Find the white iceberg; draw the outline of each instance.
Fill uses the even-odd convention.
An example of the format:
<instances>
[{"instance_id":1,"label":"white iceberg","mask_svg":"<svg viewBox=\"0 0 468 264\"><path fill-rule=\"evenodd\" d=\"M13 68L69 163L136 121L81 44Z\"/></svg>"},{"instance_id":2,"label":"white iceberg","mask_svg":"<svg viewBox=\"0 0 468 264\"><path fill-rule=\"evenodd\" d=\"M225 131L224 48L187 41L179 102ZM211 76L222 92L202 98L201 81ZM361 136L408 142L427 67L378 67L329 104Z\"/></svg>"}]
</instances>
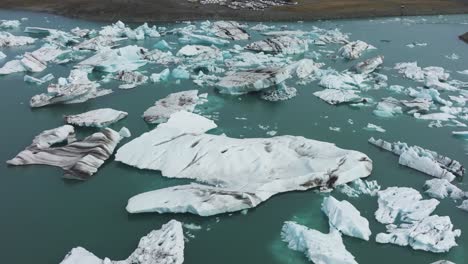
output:
<instances>
[{"instance_id":1,"label":"white iceberg","mask_svg":"<svg viewBox=\"0 0 468 264\"><path fill-rule=\"evenodd\" d=\"M151 74L150 79L153 83L163 82L168 80L168 79L171 74L170 70L168 69L166 69L159 73L155 73Z\"/></svg>"},{"instance_id":2,"label":"white iceberg","mask_svg":"<svg viewBox=\"0 0 468 264\"><path fill-rule=\"evenodd\" d=\"M431 197L439 199L442 199L446 197L450 197L451 199L458 200L463 199L463 198L468 196L467 194L457 187L449 182L448 180L444 179L430 179L432 180L427 180L424 185L425 193L426 193Z\"/></svg>"},{"instance_id":3,"label":"white iceberg","mask_svg":"<svg viewBox=\"0 0 468 264\"><path fill-rule=\"evenodd\" d=\"M458 206L458 208L468 212L468 199L466 200L464 200L461 205Z\"/></svg>"},{"instance_id":4,"label":"white iceberg","mask_svg":"<svg viewBox=\"0 0 468 264\"><path fill-rule=\"evenodd\" d=\"M146 76L138 72L126 71L118 71L114 77L114 78L123 82L125 83L121 85L119 85L119 89L130 89L134 88L139 85L143 84L147 82L149 78Z\"/></svg>"},{"instance_id":5,"label":"white iceberg","mask_svg":"<svg viewBox=\"0 0 468 264\"><path fill-rule=\"evenodd\" d=\"M81 141L75 141L75 135L74 128L68 124L54 129L44 131L34 138L33 143L15 157L7 162L7 164L17 166L22 165L39 164L60 167L64 170L64 177L70 179L85 180L97 172L100 166L112 155L114 150L121 139L119 133L111 129L107 128L103 130L85 138ZM54 144L60 143L66 141L68 145L54 147Z\"/></svg>"},{"instance_id":6,"label":"white iceberg","mask_svg":"<svg viewBox=\"0 0 468 264\"><path fill-rule=\"evenodd\" d=\"M375 180L371 181L359 179L357 179L349 183L337 186L337 190L342 193L348 196L349 197L356 198L362 195L377 196L378 191L380 191L381 187Z\"/></svg>"},{"instance_id":7,"label":"white iceberg","mask_svg":"<svg viewBox=\"0 0 468 264\"><path fill-rule=\"evenodd\" d=\"M52 74L48 74L40 78L37 78L27 75L24 76L24 81L27 82L36 84L40 85L50 81L54 79L55 78Z\"/></svg>"},{"instance_id":8,"label":"white iceberg","mask_svg":"<svg viewBox=\"0 0 468 264\"><path fill-rule=\"evenodd\" d=\"M182 224L176 220L172 220L162 226L161 229L152 231L148 234L140 239L138 246L130 256L126 260L116 261L112 261L106 257L104 261L82 247L73 248L59 264L182 264L184 260L184 237Z\"/></svg>"},{"instance_id":9,"label":"white iceberg","mask_svg":"<svg viewBox=\"0 0 468 264\"><path fill-rule=\"evenodd\" d=\"M19 20L0 20L0 29L16 29L20 27L21 23Z\"/></svg>"},{"instance_id":10,"label":"white iceberg","mask_svg":"<svg viewBox=\"0 0 468 264\"><path fill-rule=\"evenodd\" d=\"M366 127L363 129L370 131L374 131L383 133L387 131L386 130L379 126L374 124L368 123Z\"/></svg>"},{"instance_id":11,"label":"white iceberg","mask_svg":"<svg viewBox=\"0 0 468 264\"><path fill-rule=\"evenodd\" d=\"M391 152L399 156L399 164L409 167L437 178L446 179L450 182L457 177L462 177L466 169L457 161L445 156L439 154L433 151L422 148L418 146L409 146L403 142L397 142L391 143L380 139L376 140L374 138L370 138L368 142L378 147Z\"/></svg>"},{"instance_id":12,"label":"white iceberg","mask_svg":"<svg viewBox=\"0 0 468 264\"><path fill-rule=\"evenodd\" d=\"M126 117L128 113L121 111L116 110L109 108L103 108L99 109L93 110L87 112L75 115L68 115L64 117L65 123L85 127L97 127L99 128L106 127Z\"/></svg>"},{"instance_id":13,"label":"white iceberg","mask_svg":"<svg viewBox=\"0 0 468 264\"><path fill-rule=\"evenodd\" d=\"M293 136L280 136L268 138L257 138L243 139L231 138L224 135L213 135L205 133L217 126L214 122L196 114L181 111L173 114L167 122L131 141L119 149L116 155L116 160L141 169L159 170L166 177L193 179L206 185L197 184L177 186L144 193L130 199L126 210L130 212L188 212L204 216L241 210L253 207L279 193L296 190L305 190L316 187L332 187L369 175L372 168L372 161L365 155L359 152L341 149L332 144Z\"/></svg>"},{"instance_id":14,"label":"white iceberg","mask_svg":"<svg viewBox=\"0 0 468 264\"><path fill-rule=\"evenodd\" d=\"M246 40L250 38L250 36L242 27L238 22L232 21L218 21L213 23L213 30L215 31L215 35L219 37L228 39L237 40Z\"/></svg>"},{"instance_id":15,"label":"white iceberg","mask_svg":"<svg viewBox=\"0 0 468 264\"><path fill-rule=\"evenodd\" d=\"M28 45L32 44L37 40L35 39L30 37L24 36L17 36L10 34L12 33L5 32L1 32L0 30L0 47L12 47Z\"/></svg>"},{"instance_id":16,"label":"white iceberg","mask_svg":"<svg viewBox=\"0 0 468 264\"><path fill-rule=\"evenodd\" d=\"M321 206L322 211L326 214L329 219L329 224L331 229L335 228L342 233L349 236L359 238L368 241L370 237L371 233L368 220L366 218L362 217L360 213L352 204L345 200L341 201L336 200L334 197L330 196L329 197L325 197Z\"/></svg>"},{"instance_id":17,"label":"white iceberg","mask_svg":"<svg viewBox=\"0 0 468 264\"><path fill-rule=\"evenodd\" d=\"M329 104L334 105L345 103L356 103L365 102L366 100L367 99L361 97L358 95L359 91L352 90L334 89L326 89L312 93L316 96L323 100Z\"/></svg>"},{"instance_id":18,"label":"white iceberg","mask_svg":"<svg viewBox=\"0 0 468 264\"><path fill-rule=\"evenodd\" d=\"M115 49L105 48L101 49L98 53L91 57L81 62L76 66L81 67L91 67L95 69L100 71L112 73L120 71L136 71L139 67L143 66L148 62L143 58L147 52L146 50L140 47L136 46L126 46L126 47Z\"/></svg>"},{"instance_id":19,"label":"white iceberg","mask_svg":"<svg viewBox=\"0 0 468 264\"><path fill-rule=\"evenodd\" d=\"M288 243L288 247L296 251L304 252L308 259L317 264L357 264L354 257L345 248L340 232L332 228L330 230L330 234L325 234L290 221L284 223L281 233L281 236L284 242Z\"/></svg>"},{"instance_id":20,"label":"white iceberg","mask_svg":"<svg viewBox=\"0 0 468 264\"><path fill-rule=\"evenodd\" d=\"M376 70L379 66L383 64L383 61L384 57L382 56L378 56L366 60L355 65L354 68L355 71L362 74L368 74Z\"/></svg>"},{"instance_id":21,"label":"white iceberg","mask_svg":"<svg viewBox=\"0 0 468 264\"><path fill-rule=\"evenodd\" d=\"M350 42L345 45L339 49L338 54L342 56L347 59L356 59L360 57L364 51L371 49L376 49L373 46L366 43L362 41L358 40L359 41Z\"/></svg>"}]
</instances>

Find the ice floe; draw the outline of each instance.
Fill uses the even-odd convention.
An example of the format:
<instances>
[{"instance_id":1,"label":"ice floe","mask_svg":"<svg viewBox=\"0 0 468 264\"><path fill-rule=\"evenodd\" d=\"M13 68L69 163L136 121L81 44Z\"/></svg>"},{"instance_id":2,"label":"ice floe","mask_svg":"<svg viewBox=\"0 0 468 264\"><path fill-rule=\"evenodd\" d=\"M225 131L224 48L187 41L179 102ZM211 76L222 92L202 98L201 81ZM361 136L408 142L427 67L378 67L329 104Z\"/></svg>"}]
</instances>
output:
<instances>
[{"instance_id":1,"label":"ice floe","mask_svg":"<svg viewBox=\"0 0 468 264\"><path fill-rule=\"evenodd\" d=\"M199 115L186 112L176 112L167 122L144 134L120 148L116 155L116 160L141 169L161 170L163 176L169 177L193 179L203 183L171 187L141 194L131 198L126 208L130 213L147 212L187 212L205 216L242 210L256 206L275 194L295 190L305 190L316 187L332 187L369 175L372 168L372 162L367 156L359 152L340 149L332 144L293 136L281 136L266 138L237 139L221 135L206 134L207 131L216 127L215 123ZM237 164L252 164L252 166L241 166ZM176 164L170 160L177 160Z\"/></svg>"},{"instance_id":2,"label":"ice floe","mask_svg":"<svg viewBox=\"0 0 468 264\"><path fill-rule=\"evenodd\" d=\"M26 75L24 76L24 80L25 82L32 83L40 85L50 81L54 79L55 78L52 74L48 74L40 78L36 78L32 76Z\"/></svg>"},{"instance_id":3,"label":"ice floe","mask_svg":"<svg viewBox=\"0 0 468 264\"><path fill-rule=\"evenodd\" d=\"M352 204L345 200L341 201L336 200L334 197L330 196L324 198L322 205L322 211L326 214L329 219L329 224L331 229L334 228L346 235L362 239L368 241L371 234L369 223Z\"/></svg>"},{"instance_id":4,"label":"ice floe","mask_svg":"<svg viewBox=\"0 0 468 264\"><path fill-rule=\"evenodd\" d=\"M299 54L303 53L308 50L308 41L304 40L295 37L285 36L280 36L278 37L270 38L263 40L257 41L247 45L245 48L249 50L260 52L270 53L275 54Z\"/></svg>"},{"instance_id":5,"label":"ice floe","mask_svg":"<svg viewBox=\"0 0 468 264\"><path fill-rule=\"evenodd\" d=\"M97 172L99 168L113 153L115 148L121 139L120 133L108 128L93 134L80 141L75 141L75 132L73 127L69 125L65 125L54 129L44 131L34 138L33 143L12 159L7 161L8 164L17 166L21 165L40 164L61 167L64 171L64 177L72 179L85 180ZM66 146L54 146L56 143L67 142Z\"/></svg>"},{"instance_id":6,"label":"ice floe","mask_svg":"<svg viewBox=\"0 0 468 264\"><path fill-rule=\"evenodd\" d=\"M329 233L325 234L290 221L284 223L281 233L281 236L284 242L288 243L289 248L296 251L304 252L308 259L314 263L357 264L357 263L353 255L347 251L343 242L340 232L333 228L331 228Z\"/></svg>"},{"instance_id":7,"label":"ice floe","mask_svg":"<svg viewBox=\"0 0 468 264\"><path fill-rule=\"evenodd\" d=\"M379 139L370 138L368 142L378 147L391 152L399 156L399 164L412 168L434 177L444 179L451 181L458 177L462 177L466 169L457 161L445 156L439 154L433 151L422 148L418 146L410 146L403 142L396 142L392 143Z\"/></svg>"},{"instance_id":8,"label":"ice floe","mask_svg":"<svg viewBox=\"0 0 468 264\"><path fill-rule=\"evenodd\" d=\"M359 91L352 90L332 89L326 89L312 93L316 96L323 100L329 104L334 105L345 103L354 103L365 102L366 100L367 99L363 98L359 95L358 96Z\"/></svg>"},{"instance_id":9,"label":"ice floe","mask_svg":"<svg viewBox=\"0 0 468 264\"><path fill-rule=\"evenodd\" d=\"M376 70L379 66L383 64L383 61L384 57L382 56L378 56L366 60L362 62L358 63L354 66L354 70L359 73L364 74L368 74Z\"/></svg>"},{"instance_id":10,"label":"ice floe","mask_svg":"<svg viewBox=\"0 0 468 264\"><path fill-rule=\"evenodd\" d=\"M17 36L10 34L12 33L5 32L1 32L0 30L0 47L12 47L28 45L32 44L37 40L35 39L30 37L24 36Z\"/></svg>"},{"instance_id":11,"label":"ice floe","mask_svg":"<svg viewBox=\"0 0 468 264\"><path fill-rule=\"evenodd\" d=\"M116 49L104 48L100 50L93 56L77 64L78 67L91 67L95 69L100 71L112 73L120 71L133 71L146 64L149 62L143 58L147 52L146 50L140 47L133 45L128 46Z\"/></svg>"},{"instance_id":12,"label":"ice floe","mask_svg":"<svg viewBox=\"0 0 468 264\"><path fill-rule=\"evenodd\" d=\"M69 124L85 127L99 127L99 128L108 126L126 117L129 114L126 112L120 111L109 108L102 108L100 109L92 110L87 112L75 115L68 115L64 117L65 122Z\"/></svg>"},{"instance_id":13,"label":"ice floe","mask_svg":"<svg viewBox=\"0 0 468 264\"><path fill-rule=\"evenodd\" d=\"M468 193L466 193L445 179L430 179L432 180L427 180L424 185L425 193L434 198L441 199L448 197L455 200L459 200L465 198L463 197L468 197Z\"/></svg>"},{"instance_id":14,"label":"ice floe","mask_svg":"<svg viewBox=\"0 0 468 264\"><path fill-rule=\"evenodd\" d=\"M149 78L146 76L138 72L126 71L118 71L114 77L114 78L120 81L124 82L124 84L119 85L120 90L121 89L130 89L134 88L139 85L143 84L147 82Z\"/></svg>"},{"instance_id":15,"label":"ice floe","mask_svg":"<svg viewBox=\"0 0 468 264\"><path fill-rule=\"evenodd\" d=\"M371 49L376 49L373 46L362 41L358 40L353 42L348 43L339 49L338 54L342 56L347 59L356 59L360 57L364 51ZM379 61L377 59L374 63Z\"/></svg>"},{"instance_id":16,"label":"ice floe","mask_svg":"<svg viewBox=\"0 0 468 264\"><path fill-rule=\"evenodd\" d=\"M182 224L176 220L172 220L162 226L161 229L152 231L148 234L140 239L138 246L130 256L126 260L116 261L112 261L106 257L103 261L92 253L81 247L73 248L59 264L182 264L184 261L184 247L185 245Z\"/></svg>"},{"instance_id":17,"label":"ice floe","mask_svg":"<svg viewBox=\"0 0 468 264\"><path fill-rule=\"evenodd\" d=\"M376 196L381 187L375 180L371 181L367 180L358 179L346 184L339 185L336 189L340 192L348 196L349 197L356 198L362 195Z\"/></svg>"},{"instance_id":18,"label":"ice floe","mask_svg":"<svg viewBox=\"0 0 468 264\"><path fill-rule=\"evenodd\" d=\"M386 130L379 126L374 124L368 123L366 127L363 129L370 131L374 131L383 133L387 131Z\"/></svg>"},{"instance_id":19,"label":"ice floe","mask_svg":"<svg viewBox=\"0 0 468 264\"><path fill-rule=\"evenodd\" d=\"M250 38L250 35L243 28L240 24L234 21L218 21L213 23L213 30L215 31L215 35L219 37L224 38L235 40L246 40Z\"/></svg>"}]
</instances>

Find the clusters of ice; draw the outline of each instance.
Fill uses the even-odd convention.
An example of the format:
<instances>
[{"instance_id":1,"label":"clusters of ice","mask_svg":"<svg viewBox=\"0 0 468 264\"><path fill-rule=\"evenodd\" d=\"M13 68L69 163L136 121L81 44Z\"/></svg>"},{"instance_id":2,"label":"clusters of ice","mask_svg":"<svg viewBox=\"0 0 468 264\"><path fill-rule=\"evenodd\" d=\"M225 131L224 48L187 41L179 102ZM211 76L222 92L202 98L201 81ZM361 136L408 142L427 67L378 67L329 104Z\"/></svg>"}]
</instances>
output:
<instances>
[{"instance_id":1,"label":"clusters of ice","mask_svg":"<svg viewBox=\"0 0 468 264\"><path fill-rule=\"evenodd\" d=\"M278 101L282 101L290 99L296 96L297 94L297 89L293 87L289 87L287 86L283 83L281 83L270 89L266 90L265 89L262 93L261 98L268 101L274 101L272 102Z\"/></svg>"},{"instance_id":2,"label":"clusters of ice","mask_svg":"<svg viewBox=\"0 0 468 264\"><path fill-rule=\"evenodd\" d=\"M51 84L47 89L47 93L39 94L32 97L30 101L30 107L41 107L52 104L69 104L85 102L90 99L109 94L113 90L105 89L98 89L99 85L95 82L89 80L87 76L88 72L81 69L76 69L71 71L70 75L67 79L63 78L59 78L58 84Z\"/></svg>"},{"instance_id":3,"label":"clusters of ice","mask_svg":"<svg viewBox=\"0 0 468 264\"><path fill-rule=\"evenodd\" d=\"M375 180L371 181L359 179L357 179L349 183L338 186L337 187L336 189L340 192L350 197L356 198L362 195L376 196L381 187Z\"/></svg>"},{"instance_id":4,"label":"clusters of ice","mask_svg":"<svg viewBox=\"0 0 468 264\"><path fill-rule=\"evenodd\" d=\"M288 243L289 248L296 251L304 252L308 259L315 263L321 263L351 264L357 264L353 255L346 250L340 232L333 228L331 228L329 233L325 234L290 221L284 223L281 233L282 240Z\"/></svg>"},{"instance_id":5,"label":"clusters of ice","mask_svg":"<svg viewBox=\"0 0 468 264\"><path fill-rule=\"evenodd\" d=\"M154 106L151 107L146 110L143 115L144 120L149 123L164 123L169 119L171 115L175 113L183 110L184 111L193 112L197 105L205 102L202 95L198 96L198 90L189 90L185 91L176 93L171 93L166 97L155 102Z\"/></svg>"},{"instance_id":6,"label":"clusters of ice","mask_svg":"<svg viewBox=\"0 0 468 264\"><path fill-rule=\"evenodd\" d=\"M445 156L439 154L433 151L422 148L418 146L409 146L403 142L396 142L392 143L379 139L370 138L368 142L378 147L391 152L399 156L399 164L409 167L427 174L434 177L451 181L457 177L462 177L466 169L457 161Z\"/></svg>"},{"instance_id":7,"label":"clusters of ice","mask_svg":"<svg viewBox=\"0 0 468 264\"><path fill-rule=\"evenodd\" d=\"M249 44L245 47L246 49L261 52L277 54L298 54L303 53L308 50L308 44L307 40L303 40L295 37L285 36L281 36L277 37L262 40Z\"/></svg>"},{"instance_id":8,"label":"clusters of ice","mask_svg":"<svg viewBox=\"0 0 468 264\"><path fill-rule=\"evenodd\" d=\"M452 247L457 246L455 239L462 234L460 230L453 230L453 226L448 216L431 215L439 203L436 199L423 200L419 192L411 188L403 187L391 187L378 193L378 201L379 207L375 214L376 220L386 225L387 233L379 233L376 237L377 243L391 243L403 246L410 246L414 249L440 253L449 251Z\"/></svg>"},{"instance_id":9,"label":"clusters of ice","mask_svg":"<svg viewBox=\"0 0 468 264\"><path fill-rule=\"evenodd\" d=\"M30 37L24 36L17 36L10 34L12 33L4 32L0 31L0 47L12 47L28 45L32 44L37 40L35 39Z\"/></svg>"},{"instance_id":10,"label":"clusters of ice","mask_svg":"<svg viewBox=\"0 0 468 264\"><path fill-rule=\"evenodd\" d=\"M432 179L426 181L424 186L425 190L426 193L433 198L442 199L446 197L450 197L452 199L457 200L465 198L463 197L468 197L468 193L463 192L463 191L454 185L450 183L447 179Z\"/></svg>"},{"instance_id":11,"label":"clusters of ice","mask_svg":"<svg viewBox=\"0 0 468 264\"><path fill-rule=\"evenodd\" d=\"M126 84L119 85L120 90L121 89L130 89L134 88L139 85L143 84L147 82L149 78L146 76L138 72L124 71L118 71L114 78L121 81L125 83Z\"/></svg>"},{"instance_id":12,"label":"clusters of ice","mask_svg":"<svg viewBox=\"0 0 468 264\"><path fill-rule=\"evenodd\" d=\"M360 57L364 51L371 49L376 49L373 46L366 43L362 41L358 40L359 41L350 42L345 45L339 49L338 53L342 56L347 59L356 59ZM377 59L374 63L379 61Z\"/></svg>"},{"instance_id":13,"label":"clusters of ice","mask_svg":"<svg viewBox=\"0 0 468 264\"><path fill-rule=\"evenodd\" d=\"M117 261L113 261L107 258L103 260L81 247L73 248L59 264L182 264L184 260L184 237L182 224L176 220L172 220L162 226L161 229L152 231L148 234L140 239L138 246L132 254L125 260Z\"/></svg>"},{"instance_id":14,"label":"clusters of ice","mask_svg":"<svg viewBox=\"0 0 468 264\"><path fill-rule=\"evenodd\" d=\"M99 168L113 153L115 148L122 138L119 133L111 129L107 128L103 130L85 138L81 141L76 141L74 128L68 124L54 129L44 131L34 138L33 143L12 159L6 162L11 165L21 165L40 164L61 167L64 171L64 177L72 179L85 180L97 172ZM54 145L63 142L67 142L66 146L58 146L54 147Z\"/></svg>"},{"instance_id":15,"label":"clusters of ice","mask_svg":"<svg viewBox=\"0 0 468 264\"><path fill-rule=\"evenodd\" d=\"M360 215L360 213L352 204L345 200L341 201L336 200L334 197L330 196L324 198L322 205L322 211L326 214L329 219L329 224L331 229L335 229L346 235L362 239L368 241L370 237L371 233L369 226L369 222L365 218Z\"/></svg>"},{"instance_id":16,"label":"clusters of ice","mask_svg":"<svg viewBox=\"0 0 468 264\"><path fill-rule=\"evenodd\" d=\"M173 114L167 123L161 124L153 130L142 135L119 149L116 155L116 160L141 169L159 170L166 177L194 179L204 184L194 184L171 187L140 194L131 198L126 208L130 213L147 212L156 212L191 213L205 216L241 210L254 207L278 193L296 190L305 190L316 187L333 187L369 175L372 168L372 162L367 156L359 152L340 149L332 144L293 136L281 136L266 138L237 139L221 135L206 134L207 131L216 127L214 122L198 115L183 111Z\"/></svg>"},{"instance_id":17,"label":"clusters of ice","mask_svg":"<svg viewBox=\"0 0 468 264\"><path fill-rule=\"evenodd\" d=\"M100 109L92 110L87 112L75 115L69 115L64 117L65 122L69 124L86 127L106 127L126 117L129 114L126 112L120 111L109 108L102 108Z\"/></svg>"},{"instance_id":18,"label":"clusters of ice","mask_svg":"<svg viewBox=\"0 0 468 264\"><path fill-rule=\"evenodd\" d=\"M47 66L47 63L53 60L64 53L64 51L54 45L44 45L44 46L32 52L26 52L21 59L13 60L6 63L0 70L0 74L9 74L17 72L41 72L45 70Z\"/></svg>"}]
</instances>

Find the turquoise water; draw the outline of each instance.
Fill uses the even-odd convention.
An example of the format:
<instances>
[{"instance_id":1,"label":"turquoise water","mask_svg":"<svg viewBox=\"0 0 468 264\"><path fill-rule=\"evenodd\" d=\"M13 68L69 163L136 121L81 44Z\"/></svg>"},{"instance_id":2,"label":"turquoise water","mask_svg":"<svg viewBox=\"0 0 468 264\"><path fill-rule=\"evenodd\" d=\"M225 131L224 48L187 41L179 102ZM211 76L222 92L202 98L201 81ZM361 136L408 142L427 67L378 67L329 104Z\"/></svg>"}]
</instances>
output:
<instances>
[{"instance_id":1,"label":"turquoise water","mask_svg":"<svg viewBox=\"0 0 468 264\"><path fill-rule=\"evenodd\" d=\"M2 263L59 263L71 248L81 245L101 258L124 259L135 249L139 238L173 218L184 222L199 224L204 228L199 231L189 231L196 236L185 244L185 263L221 263L225 264L254 263L310 263L302 254L289 250L279 237L283 221L294 220L323 232L328 232L328 221L319 209L324 195L314 191L279 194L245 215L239 213L209 217L187 215L153 214L130 215L124 210L128 198L142 192L177 184L184 181L163 178L158 172L138 170L110 160L89 181L79 183L61 179L62 171L58 168L43 166L9 167L2 162L0 166L0 257ZM37 86L24 83L22 73L0 77L1 101L0 160L6 162L31 142L32 138L40 132L63 124L63 115L74 114L102 107L109 107L128 112L129 116L111 127L117 129L124 125L130 129L134 137L154 127L145 123L141 117L142 113L157 100L173 92L194 89L209 93L223 105L214 116L221 131L232 137L266 137L266 131L258 126L268 126L280 135L296 135L336 143L339 147L357 150L367 154L374 161L374 169L369 179L376 180L385 188L391 186L409 186L422 192L422 186L429 176L399 165L396 156L379 150L366 142L369 137L374 136L390 141L400 140L434 150L458 160L466 166L465 142L451 136L454 127L428 128L428 123L405 115L390 119L378 118L372 114L373 107L357 109L346 106L332 107L311 94L321 89L315 82L305 86L290 84L298 89L298 95L290 100L276 103L264 101L254 94L237 97L217 94L213 88L200 88L187 80L177 84L172 80L165 84L146 84L131 90L118 90L115 82L103 84L103 88L113 88L115 93L81 104L52 106L31 110L28 103L31 96L43 92L47 86ZM292 29L310 30L313 25L329 29L337 27L344 32L350 32L352 40L360 39L376 46L379 50L366 54L363 58L378 54L385 55L385 66L392 67L395 63L417 61L420 66L441 66L451 71L452 78L468 82L468 77L455 72L468 69L468 46L456 38L467 30L468 15L454 16L415 18L410 21L393 19L328 21L280 24ZM459 264L468 262L468 213L459 210L451 199L443 200L434 214L450 216L455 227L462 230L462 236L456 240L460 244L446 254L435 254L392 245L382 245L375 242L375 234L384 230L384 226L375 221L373 215L377 207L376 197L365 197L351 199L333 191L335 198L349 200L369 220L373 234L370 243L344 236L344 244L360 264L388 264L397 262L418 264L429 263L441 259L448 259ZM35 13L0 11L0 19L30 18L22 26L39 26L69 30L77 26L84 28L100 28L102 24ZM380 71L389 76L389 83L415 87L417 83L401 78L393 70ZM50 65L39 77L51 72L57 77L67 77L71 66ZM340 71L354 64L340 60L332 60L324 56L318 60ZM10 59L25 52L37 49L42 43L25 48L1 49ZM382 126L388 131L384 134L362 130L369 122ZM377 90L363 93L377 100L390 94L385 90ZM404 45L415 41L428 42L429 46L410 49ZM163 71L163 66L149 65L142 69L150 73ZM136 43L141 46L150 47L160 39L150 39ZM78 136L85 136L97 130L79 128ZM460 55L460 60L449 60L444 57L453 53ZM341 132L329 131L330 126L341 126ZM465 179L456 185L468 191ZM171 36L165 39L175 42L178 38ZM179 24L164 24L169 27L184 26ZM336 50L339 46L332 46L326 48ZM354 125L348 123L347 119L353 119ZM235 117L244 117L248 120L239 120ZM10 31L15 34L24 34L18 31ZM254 34L254 40L261 37ZM399 99L405 96L393 95Z\"/></svg>"}]
</instances>

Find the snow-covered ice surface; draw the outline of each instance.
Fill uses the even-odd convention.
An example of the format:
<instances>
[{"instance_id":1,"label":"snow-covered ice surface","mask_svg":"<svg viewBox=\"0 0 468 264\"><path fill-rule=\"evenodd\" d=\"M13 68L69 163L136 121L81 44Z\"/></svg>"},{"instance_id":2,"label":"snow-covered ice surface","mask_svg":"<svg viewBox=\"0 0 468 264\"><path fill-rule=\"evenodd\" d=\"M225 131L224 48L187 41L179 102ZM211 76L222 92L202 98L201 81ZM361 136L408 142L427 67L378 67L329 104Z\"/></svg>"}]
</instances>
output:
<instances>
[{"instance_id":1,"label":"snow-covered ice surface","mask_svg":"<svg viewBox=\"0 0 468 264\"><path fill-rule=\"evenodd\" d=\"M99 258L92 253L81 247L73 248L59 264L182 264L184 261L184 236L181 222L174 220L172 220L163 225L160 229L151 231L150 233L140 239L137 247L131 255L127 259L118 261L113 261L108 258L103 260Z\"/></svg>"},{"instance_id":2,"label":"snow-covered ice surface","mask_svg":"<svg viewBox=\"0 0 468 264\"><path fill-rule=\"evenodd\" d=\"M171 187L137 195L131 198L126 208L130 213L149 212L188 212L204 216L241 210L255 206L278 193L296 190L305 190L316 187L332 187L369 175L372 169L372 161L362 153L338 148L332 144L293 136L282 136L267 138L240 139L208 134L206 132L217 127L214 122L201 116L182 111L173 114L167 122L121 147L116 154L116 160L141 169L159 170L166 177L194 179L203 184L194 184ZM244 163L248 166L238 166Z\"/></svg>"},{"instance_id":3,"label":"snow-covered ice surface","mask_svg":"<svg viewBox=\"0 0 468 264\"><path fill-rule=\"evenodd\" d=\"M92 127L105 127L118 121L126 117L129 114L126 112L120 111L109 108L103 108L99 109L93 110L87 112L75 115L69 115L64 117L66 123L79 126Z\"/></svg>"}]
</instances>

